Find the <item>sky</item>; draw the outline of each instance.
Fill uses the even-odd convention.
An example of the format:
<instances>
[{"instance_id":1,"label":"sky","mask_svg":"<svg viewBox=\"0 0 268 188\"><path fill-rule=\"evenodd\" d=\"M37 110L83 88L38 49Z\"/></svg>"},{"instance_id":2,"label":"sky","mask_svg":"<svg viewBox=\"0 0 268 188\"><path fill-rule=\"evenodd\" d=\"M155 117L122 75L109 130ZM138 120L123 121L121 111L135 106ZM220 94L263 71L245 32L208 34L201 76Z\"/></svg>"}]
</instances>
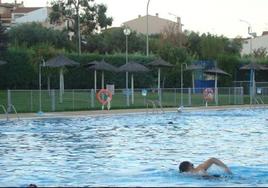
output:
<instances>
[{"instance_id":1,"label":"sky","mask_svg":"<svg viewBox=\"0 0 268 188\"><path fill-rule=\"evenodd\" d=\"M247 29L250 23L252 28L252 32L256 32L258 36L262 34L263 31L268 31L268 13L267 9L268 5L268 0L150 0L149 9L149 14L154 15L158 12L159 17L171 20L176 22L176 16L180 17L183 25L183 30L188 30L203 33L209 33L217 35L223 35L227 37L232 38L239 36L248 37L248 31ZM146 15L146 10L147 0L95 0L95 3L101 3L106 4L108 8L107 15L113 17L113 26L119 26L124 22L137 18L139 14L142 16ZM49 5L50 0L28 0L24 0L24 5L29 7L44 6ZM2 2L14 2L14 0L2 0ZM241 20L247 21L245 22L239 20Z\"/></svg>"}]
</instances>

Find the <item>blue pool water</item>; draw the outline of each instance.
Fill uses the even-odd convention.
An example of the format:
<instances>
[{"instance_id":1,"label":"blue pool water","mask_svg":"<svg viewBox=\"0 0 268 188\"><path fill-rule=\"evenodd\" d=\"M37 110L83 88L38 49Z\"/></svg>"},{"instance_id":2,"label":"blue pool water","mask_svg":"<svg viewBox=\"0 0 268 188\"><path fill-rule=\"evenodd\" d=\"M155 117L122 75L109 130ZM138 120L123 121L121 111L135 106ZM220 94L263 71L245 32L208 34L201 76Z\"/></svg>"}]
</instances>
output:
<instances>
[{"instance_id":1,"label":"blue pool water","mask_svg":"<svg viewBox=\"0 0 268 188\"><path fill-rule=\"evenodd\" d=\"M0 186L26 186L33 183L39 186L268 186L268 123L267 119L268 109L238 109L236 110L208 111L201 111L177 113L153 114L133 114L96 117L62 118L34 120L25 120L10 122L0 121ZM184 160L190 160L195 164L199 164L210 157L216 157L224 161L233 171L233 176L225 176L221 169L214 166L209 170L211 174L222 174L223 178L205 179L198 176L191 176L178 173L178 163Z\"/></svg>"}]
</instances>

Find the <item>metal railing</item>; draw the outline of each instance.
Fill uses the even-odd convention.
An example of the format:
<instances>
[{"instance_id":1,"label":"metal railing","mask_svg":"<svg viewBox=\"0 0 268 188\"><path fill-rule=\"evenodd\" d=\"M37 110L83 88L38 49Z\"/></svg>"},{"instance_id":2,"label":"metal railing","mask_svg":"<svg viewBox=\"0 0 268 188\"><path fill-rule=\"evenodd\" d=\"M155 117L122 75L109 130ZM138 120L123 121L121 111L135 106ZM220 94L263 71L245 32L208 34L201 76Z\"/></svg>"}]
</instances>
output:
<instances>
[{"instance_id":1,"label":"metal railing","mask_svg":"<svg viewBox=\"0 0 268 188\"><path fill-rule=\"evenodd\" d=\"M77 89L73 90L65 89L64 93L62 96L62 102L60 99L60 94L59 90L14 90L0 91L0 104L6 104L6 106L15 105L18 113L25 112L36 112L41 111L45 112L64 111L93 110L98 110L102 109L102 106L96 98L96 94L93 89ZM145 89L134 89L134 101L127 106L126 99L127 95L131 95L131 93L125 89L115 89L112 101L111 102L111 109L138 108L147 108L147 100L157 101L164 107L174 107L183 106L187 107L198 106L205 106L205 102L203 96L203 88L195 88L194 90L191 88L169 88L161 89L159 93L157 88L148 88L145 97L142 93ZM226 105L249 104L249 96L244 94L243 87L222 87L218 89L218 97L214 97L213 101L209 102L208 105ZM262 99L264 103L268 103L268 88L262 88ZM151 104L149 108L152 108Z\"/></svg>"}]
</instances>

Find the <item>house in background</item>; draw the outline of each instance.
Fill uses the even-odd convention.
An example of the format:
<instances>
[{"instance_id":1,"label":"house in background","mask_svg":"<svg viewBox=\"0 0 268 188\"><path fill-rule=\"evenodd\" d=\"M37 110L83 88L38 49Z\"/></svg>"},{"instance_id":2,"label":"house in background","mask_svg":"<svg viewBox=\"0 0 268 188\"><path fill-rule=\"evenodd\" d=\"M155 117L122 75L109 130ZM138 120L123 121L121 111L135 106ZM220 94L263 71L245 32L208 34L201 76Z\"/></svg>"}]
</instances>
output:
<instances>
[{"instance_id":1,"label":"house in background","mask_svg":"<svg viewBox=\"0 0 268 188\"><path fill-rule=\"evenodd\" d=\"M19 7L14 10L11 15L12 15L12 26L15 26L20 24L34 22L41 23L44 27L51 28L58 30L64 30L62 29L66 28L66 23L65 21L54 23L50 23L49 15L51 11L51 8L47 7Z\"/></svg>"},{"instance_id":2,"label":"house in background","mask_svg":"<svg viewBox=\"0 0 268 188\"><path fill-rule=\"evenodd\" d=\"M148 15L148 33L149 35L154 34L159 34L163 32L167 29L173 28L172 29L176 31L174 32L178 32L182 33L182 26L180 17L177 17L177 22L172 21L167 19L161 18L160 19L159 14L154 15L156 16ZM138 18L128 21L123 23L124 26L130 28L130 29L135 31L138 33L147 34L147 16L140 16L139 14Z\"/></svg>"},{"instance_id":3,"label":"house in background","mask_svg":"<svg viewBox=\"0 0 268 188\"><path fill-rule=\"evenodd\" d=\"M267 50L266 51L268 55L268 31L264 31L262 34L262 36L258 36L254 38L245 39L243 42L242 46L241 55L248 55L259 49Z\"/></svg>"},{"instance_id":4,"label":"house in background","mask_svg":"<svg viewBox=\"0 0 268 188\"><path fill-rule=\"evenodd\" d=\"M22 2L18 4L16 0L12 3L1 3L1 0L0 1L0 19L5 27L8 29L11 27L21 24L26 23L36 22L42 24L44 27L51 28L59 30L63 30L67 25L67 21L65 20L60 21L56 23L50 23L49 15L51 11L51 8L47 7L24 7L23 0Z\"/></svg>"},{"instance_id":5,"label":"house in background","mask_svg":"<svg viewBox=\"0 0 268 188\"><path fill-rule=\"evenodd\" d=\"M23 0L21 3L17 3L17 1L16 1L13 3L2 3L2 1L0 0L0 21L2 22L3 26L7 28L8 30L11 26L12 18L12 13L16 8L20 7L24 7Z\"/></svg>"}]
</instances>

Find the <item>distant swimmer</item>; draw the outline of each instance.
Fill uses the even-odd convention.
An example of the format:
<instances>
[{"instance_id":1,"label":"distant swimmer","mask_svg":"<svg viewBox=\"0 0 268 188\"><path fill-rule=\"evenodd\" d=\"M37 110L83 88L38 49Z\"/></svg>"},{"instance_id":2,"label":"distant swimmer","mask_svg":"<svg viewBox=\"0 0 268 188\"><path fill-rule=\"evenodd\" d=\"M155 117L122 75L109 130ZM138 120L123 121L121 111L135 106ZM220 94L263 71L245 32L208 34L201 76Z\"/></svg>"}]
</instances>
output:
<instances>
[{"instance_id":1,"label":"distant swimmer","mask_svg":"<svg viewBox=\"0 0 268 188\"><path fill-rule=\"evenodd\" d=\"M209 174L207 172L208 169L214 164L218 166L223 168L226 173L231 174L233 174L232 173L228 167L221 161L218 159L214 158L210 158L201 164L196 167L190 162L189 161L185 161L181 163L180 162L179 169L181 173L186 172L201 175L205 177L209 177ZM216 176L210 176L213 177L219 177L219 175L214 175Z\"/></svg>"}]
</instances>

